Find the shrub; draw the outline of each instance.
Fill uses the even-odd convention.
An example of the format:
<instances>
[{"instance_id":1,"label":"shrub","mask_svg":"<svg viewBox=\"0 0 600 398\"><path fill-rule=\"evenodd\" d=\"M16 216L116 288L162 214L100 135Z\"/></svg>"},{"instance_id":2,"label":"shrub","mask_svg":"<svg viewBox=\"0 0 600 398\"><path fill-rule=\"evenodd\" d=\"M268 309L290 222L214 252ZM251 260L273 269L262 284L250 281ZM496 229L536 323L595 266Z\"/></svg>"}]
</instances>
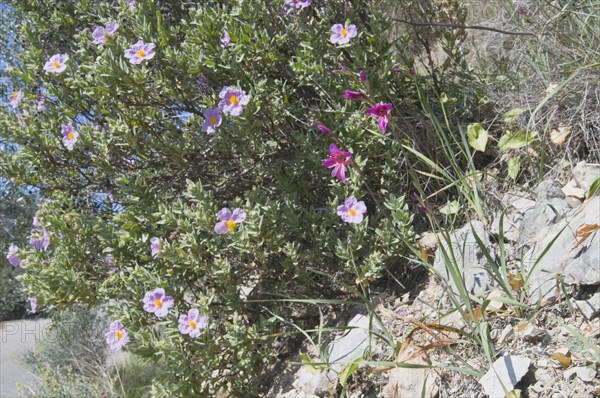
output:
<instances>
[{"instance_id":1,"label":"shrub","mask_svg":"<svg viewBox=\"0 0 600 398\"><path fill-rule=\"evenodd\" d=\"M409 188L404 146L433 147L420 139L412 128L428 119L418 105L420 96L433 97L457 87L449 65L443 65L444 80L412 74L413 57L407 48L410 34L389 37L388 2L366 0L314 2L307 8L286 14L280 1L216 1L199 4L148 0L111 2L27 0L13 3L26 14L19 30L22 49L19 65L13 69L14 84L25 93L16 110L7 107L0 112L0 126L20 151L5 155L0 169L18 183L38 187L45 198L36 217L51 236L48 250L23 249L25 290L47 309L62 309L77 304L111 304L112 317L121 321L131 340L125 347L145 357L162 360L163 369L153 384L155 396L212 396L219 390L247 397L263 388L256 377L277 354L270 348L273 332L296 331L278 320L287 319L304 326L316 315L297 299L353 299L386 270L407 269L406 257L413 245L412 214L404 198ZM216 108L224 87L238 87L250 97L247 105L240 93L227 106L243 107L242 115L226 114L213 135L203 132L205 113L206 108ZM158 287L174 298L174 307L161 319L143 310L142 299ZM209 323L198 339L180 334L176 317L185 313L196 307ZM323 165L334 145L353 154L342 183ZM330 43L331 27L337 23L357 26L358 35L342 46ZM354 207L339 210L355 222L344 222L335 212L351 196L366 204L365 220L358 220ZM93 30L111 21L119 24L117 32L103 36L104 44L94 43ZM382 125L383 114L364 114L377 103L393 104L387 127ZM228 214L216 215L221 208L242 209L247 217L231 219ZM227 232L219 235L214 225L222 221ZM221 45L226 32L232 42Z\"/></svg>"}]
</instances>

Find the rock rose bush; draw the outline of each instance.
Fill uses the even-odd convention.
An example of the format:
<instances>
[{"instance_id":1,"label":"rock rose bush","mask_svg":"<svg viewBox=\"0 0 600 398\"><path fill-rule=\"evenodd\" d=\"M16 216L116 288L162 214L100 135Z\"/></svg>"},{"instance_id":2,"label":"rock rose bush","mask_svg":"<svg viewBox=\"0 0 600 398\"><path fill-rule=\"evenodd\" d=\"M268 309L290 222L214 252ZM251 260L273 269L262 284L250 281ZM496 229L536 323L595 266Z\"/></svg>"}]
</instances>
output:
<instances>
[{"instance_id":1,"label":"rock rose bush","mask_svg":"<svg viewBox=\"0 0 600 398\"><path fill-rule=\"evenodd\" d=\"M26 14L16 36L21 46L20 63L11 70L13 86L0 113L0 125L7 139L20 150L2 154L0 170L17 184L39 188L42 198L29 245L20 245L18 253L25 293L46 310L58 310L78 304L110 304L113 322L106 334L107 348L127 350L160 361L163 371L154 382L154 396L214 396L219 389L235 396L252 396L263 387L261 375L276 358L272 343L278 333L297 332L286 320L310 327L315 310L297 299L357 299L358 287L380 279L385 268L393 273L407 269L406 255L413 240L412 213L403 197L412 197L403 168L402 144L409 142L411 132L401 128L398 122L409 103L415 103L417 81L404 36L391 38L387 2L371 0L335 1L116 1L67 0L58 2L30 0L13 3ZM427 79L423 77L421 94L429 92Z\"/></svg>"}]
</instances>

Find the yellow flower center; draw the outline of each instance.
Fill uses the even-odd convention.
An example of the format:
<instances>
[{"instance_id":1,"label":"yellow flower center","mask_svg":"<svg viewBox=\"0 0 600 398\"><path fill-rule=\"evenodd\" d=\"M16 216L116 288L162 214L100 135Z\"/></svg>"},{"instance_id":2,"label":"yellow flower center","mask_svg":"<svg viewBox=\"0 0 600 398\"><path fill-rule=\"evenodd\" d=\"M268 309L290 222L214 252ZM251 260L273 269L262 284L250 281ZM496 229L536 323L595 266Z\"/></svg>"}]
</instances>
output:
<instances>
[{"instance_id":1,"label":"yellow flower center","mask_svg":"<svg viewBox=\"0 0 600 398\"><path fill-rule=\"evenodd\" d=\"M70 132L67 134L67 138L70 140L73 140L74 138L74 132Z\"/></svg>"},{"instance_id":2,"label":"yellow flower center","mask_svg":"<svg viewBox=\"0 0 600 398\"><path fill-rule=\"evenodd\" d=\"M189 324L190 328L195 329L197 325L198 324L194 321L190 321Z\"/></svg>"},{"instance_id":3,"label":"yellow flower center","mask_svg":"<svg viewBox=\"0 0 600 398\"><path fill-rule=\"evenodd\" d=\"M236 224L233 220L229 220L228 222L227 220L227 227L231 230L235 228Z\"/></svg>"},{"instance_id":4,"label":"yellow flower center","mask_svg":"<svg viewBox=\"0 0 600 398\"><path fill-rule=\"evenodd\" d=\"M162 300L158 299L155 300L155 305L157 308L161 308L163 304Z\"/></svg>"},{"instance_id":5,"label":"yellow flower center","mask_svg":"<svg viewBox=\"0 0 600 398\"><path fill-rule=\"evenodd\" d=\"M343 37L346 37L348 32L347 31L346 29L342 29L341 32L340 32Z\"/></svg>"},{"instance_id":6,"label":"yellow flower center","mask_svg":"<svg viewBox=\"0 0 600 398\"><path fill-rule=\"evenodd\" d=\"M123 332L119 330L118 329L115 333L115 336L117 340L120 340L123 336Z\"/></svg>"},{"instance_id":7,"label":"yellow flower center","mask_svg":"<svg viewBox=\"0 0 600 398\"><path fill-rule=\"evenodd\" d=\"M17 99L19 95L18 92L14 92L13 95L12 95L14 99Z\"/></svg>"},{"instance_id":8,"label":"yellow flower center","mask_svg":"<svg viewBox=\"0 0 600 398\"><path fill-rule=\"evenodd\" d=\"M53 67L57 69L60 68L61 64L57 61L54 61L52 65L53 65Z\"/></svg>"},{"instance_id":9,"label":"yellow flower center","mask_svg":"<svg viewBox=\"0 0 600 398\"><path fill-rule=\"evenodd\" d=\"M217 118L213 117L212 116L209 120L210 124L214 125L215 124L217 123Z\"/></svg>"},{"instance_id":10,"label":"yellow flower center","mask_svg":"<svg viewBox=\"0 0 600 398\"><path fill-rule=\"evenodd\" d=\"M144 57L146 53L145 52L144 50L140 49L139 51L138 49L137 55L140 57Z\"/></svg>"},{"instance_id":11,"label":"yellow flower center","mask_svg":"<svg viewBox=\"0 0 600 398\"><path fill-rule=\"evenodd\" d=\"M230 104L233 105L237 104L238 103L238 99L236 95L232 95L230 98Z\"/></svg>"},{"instance_id":12,"label":"yellow flower center","mask_svg":"<svg viewBox=\"0 0 600 398\"><path fill-rule=\"evenodd\" d=\"M353 217L356 215L356 211L354 209L350 209L349 212L350 216L354 216Z\"/></svg>"}]
</instances>

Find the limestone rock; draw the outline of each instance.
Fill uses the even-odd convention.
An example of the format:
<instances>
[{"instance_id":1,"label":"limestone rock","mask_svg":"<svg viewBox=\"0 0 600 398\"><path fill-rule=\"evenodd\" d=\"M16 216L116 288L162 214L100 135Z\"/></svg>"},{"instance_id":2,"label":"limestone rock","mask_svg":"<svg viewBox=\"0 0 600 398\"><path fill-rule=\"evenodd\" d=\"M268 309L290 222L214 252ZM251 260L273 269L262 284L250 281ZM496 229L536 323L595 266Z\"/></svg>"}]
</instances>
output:
<instances>
[{"instance_id":1,"label":"limestone rock","mask_svg":"<svg viewBox=\"0 0 600 398\"><path fill-rule=\"evenodd\" d=\"M455 260L464 277L465 285L468 291L472 294L476 295L489 290L494 286L488 272L488 262L482 250L476 240L473 234L473 229L489 252L494 256L494 251L489 239L488 234L483 223L479 221L473 221L450 235L451 242L442 241L441 247L438 248L435 256L434 267L447 282L449 280L456 295L458 291L452 280L448 277L447 262L451 263Z\"/></svg>"},{"instance_id":2,"label":"limestone rock","mask_svg":"<svg viewBox=\"0 0 600 398\"><path fill-rule=\"evenodd\" d=\"M576 229L583 224L598 223L600 219L600 197L593 197L579 208L574 210L556 224L548 226L538 225L539 231L536 238L530 245L531 249L525 254L524 263L528 270L533 269L528 287L533 302L541 298L543 302L556 296L557 276L561 277L566 284L590 285L600 285L600 231L593 232L578 248L572 249L576 236ZM544 256L540 259L541 255L549 245L550 247Z\"/></svg>"},{"instance_id":3,"label":"limestone rock","mask_svg":"<svg viewBox=\"0 0 600 398\"><path fill-rule=\"evenodd\" d=\"M581 161L572 169L573 179L577 186L584 190L587 195L592 184L596 179L600 178L600 164L591 164Z\"/></svg>"},{"instance_id":4,"label":"limestone rock","mask_svg":"<svg viewBox=\"0 0 600 398\"><path fill-rule=\"evenodd\" d=\"M436 380L437 374L434 370L426 368L396 368L389 372L389 381L383 391L383 398L407 398L418 397L433 398L437 396L439 388ZM411 364L428 365L424 358L420 357L410 361ZM421 394L425 391L424 395Z\"/></svg>"},{"instance_id":5,"label":"limestone rock","mask_svg":"<svg viewBox=\"0 0 600 398\"><path fill-rule=\"evenodd\" d=\"M587 319L590 320L594 318L600 314L600 292L598 292L590 298L586 300L581 300L575 301L576 306L579 308Z\"/></svg>"},{"instance_id":6,"label":"limestone rock","mask_svg":"<svg viewBox=\"0 0 600 398\"><path fill-rule=\"evenodd\" d=\"M485 392L492 398L498 398L505 397L507 392L512 391L517 384L527 373L531 362L528 358L516 356L505 355L495 361L490 369L479 381Z\"/></svg>"}]
</instances>

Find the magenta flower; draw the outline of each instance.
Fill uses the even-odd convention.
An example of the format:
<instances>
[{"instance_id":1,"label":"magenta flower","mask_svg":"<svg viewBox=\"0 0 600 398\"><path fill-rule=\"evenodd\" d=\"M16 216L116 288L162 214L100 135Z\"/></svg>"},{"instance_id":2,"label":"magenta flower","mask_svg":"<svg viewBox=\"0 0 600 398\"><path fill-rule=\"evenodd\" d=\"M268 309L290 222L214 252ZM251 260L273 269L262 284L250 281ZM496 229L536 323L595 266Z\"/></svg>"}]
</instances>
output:
<instances>
[{"instance_id":1,"label":"magenta flower","mask_svg":"<svg viewBox=\"0 0 600 398\"><path fill-rule=\"evenodd\" d=\"M385 132L389 121L390 113L391 115L392 104L379 103L374 106L368 109L365 113L366 114L374 116L378 118L378 126L381 132Z\"/></svg>"},{"instance_id":2,"label":"magenta flower","mask_svg":"<svg viewBox=\"0 0 600 398\"><path fill-rule=\"evenodd\" d=\"M338 178L340 181L344 182L346 178L345 174L346 172L346 166L352 162L351 158L353 153L339 150L335 144L331 144L329 148L330 153L330 157L321 164L328 168L333 168L331 175Z\"/></svg>"},{"instance_id":3,"label":"magenta flower","mask_svg":"<svg viewBox=\"0 0 600 398\"><path fill-rule=\"evenodd\" d=\"M332 73L337 74L350 74L350 70L346 67L344 66L340 66L340 68L332 71Z\"/></svg>"},{"instance_id":4,"label":"magenta flower","mask_svg":"<svg viewBox=\"0 0 600 398\"><path fill-rule=\"evenodd\" d=\"M49 245L50 237L46 229L44 228L34 228L31 232L31 237L30 235L29 243L37 250L41 250L46 251Z\"/></svg>"},{"instance_id":5,"label":"magenta flower","mask_svg":"<svg viewBox=\"0 0 600 398\"><path fill-rule=\"evenodd\" d=\"M18 107L19 103L23 97L23 94L21 90L14 92L9 96L9 100L10 104L12 107L14 109Z\"/></svg>"},{"instance_id":6,"label":"magenta flower","mask_svg":"<svg viewBox=\"0 0 600 398\"><path fill-rule=\"evenodd\" d=\"M105 335L105 339L107 343L112 351L120 351L124 345L130 341L128 334L126 330L120 321L116 320L111 323L109 331Z\"/></svg>"},{"instance_id":7,"label":"magenta flower","mask_svg":"<svg viewBox=\"0 0 600 398\"><path fill-rule=\"evenodd\" d=\"M233 212L228 208L223 208L217 213L217 217L220 221L215 225L214 229L217 234L223 234L231 230L235 229L236 225L242 223L246 218L246 214L241 208L236 208Z\"/></svg>"},{"instance_id":8,"label":"magenta flower","mask_svg":"<svg viewBox=\"0 0 600 398\"><path fill-rule=\"evenodd\" d=\"M337 214L341 217L344 222L357 224L363 221L363 215L367 210L365 205L363 201L359 201L353 196L346 198L343 205L337 207Z\"/></svg>"},{"instance_id":9,"label":"magenta flower","mask_svg":"<svg viewBox=\"0 0 600 398\"><path fill-rule=\"evenodd\" d=\"M66 63L70 57L66 54L54 54L50 59L44 66L44 70L48 73L48 72L58 74L63 73L66 68Z\"/></svg>"},{"instance_id":10,"label":"magenta flower","mask_svg":"<svg viewBox=\"0 0 600 398\"><path fill-rule=\"evenodd\" d=\"M168 312L168 310L174 306L174 299L170 296L165 296L165 290L161 288L156 288L154 291L146 293L144 299L142 300L144 304L143 308L146 312L153 313L160 318L166 316Z\"/></svg>"},{"instance_id":11,"label":"magenta flower","mask_svg":"<svg viewBox=\"0 0 600 398\"><path fill-rule=\"evenodd\" d=\"M212 134L216 132L216 128L221 125L222 119L218 108L207 108L204 112L205 119L202 125L202 131L203 131L209 134Z\"/></svg>"},{"instance_id":12,"label":"magenta flower","mask_svg":"<svg viewBox=\"0 0 600 398\"><path fill-rule=\"evenodd\" d=\"M158 237L154 237L150 239L151 253L152 258L157 258L161 250L161 246L160 241Z\"/></svg>"},{"instance_id":13,"label":"magenta flower","mask_svg":"<svg viewBox=\"0 0 600 398\"><path fill-rule=\"evenodd\" d=\"M368 98L366 95L358 91L346 90L343 96L344 99L350 99L367 100Z\"/></svg>"},{"instance_id":14,"label":"magenta flower","mask_svg":"<svg viewBox=\"0 0 600 398\"><path fill-rule=\"evenodd\" d=\"M323 124L317 121L312 120L311 122L313 126L317 128L319 130L325 135L328 136L332 134L331 130L328 128Z\"/></svg>"},{"instance_id":15,"label":"magenta flower","mask_svg":"<svg viewBox=\"0 0 600 398\"><path fill-rule=\"evenodd\" d=\"M248 104L250 98L244 91L238 88L231 86L226 86L228 87L223 87L219 95L221 99L218 105L219 109L224 113L228 113L234 116L239 116L242 114L244 105Z\"/></svg>"},{"instance_id":16,"label":"magenta flower","mask_svg":"<svg viewBox=\"0 0 600 398\"><path fill-rule=\"evenodd\" d=\"M19 250L17 246L11 243L8 251L6 257L9 263L14 267L20 266L21 262L21 260L18 256L18 252Z\"/></svg>"},{"instance_id":17,"label":"magenta flower","mask_svg":"<svg viewBox=\"0 0 600 398\"><path fill-rule=\"evenodd\" d=\"M332 33L330 40L331 43L341 45L349 43L350 39L357 36L357 29L355 25L350 25L346 27L340 24L334 24L331 29Z\"/></svg>"},{"instance_id":18,"label":"magenta flower","mask_svg":"<svg viewBox=\"0 0 600 398\"><path fill-rule=\"evenodd\" d=\"M227 31L225 31L221 39L221 47L224 48L225 48L230 44L231 40L230 36Z\"/></svg>"},{"instance_id":19,"label":"magenta flower","mask_svg":"<svg viewBox=\"0 0 600 398\"><path fill-rule=\"evenodd\" d=\"M105 27L97 26L92 35L95 44L102 45L106 43L107 39L113 36L116 32L119 26L116 22L108 22Z\"/></svg>"},{"instance_id":20,"label":"magenta flower","mask_svg":"<svg viewBox=\"0 0 600 398\"><path fill-rule=\"evenodd\" d=\"M36 296L33 296L28 298L29 304L30 302L31 313L35 314L36 313L37 305L37 300Z\"/></svg>"},{"instance_id":21,"label":"magenta flower","mask_svg":"<svg viewBox=\"0 0 600 398\"><path fill-rule=\"evenodd\" d=\"M178 329L183 334L187 334L191 337L194 338L199 336L202 329L206 328L208 324L208 317L200 316L198 309L190 309L187 315L184 314L180 315Z\"/></svg>"},{"instance_id":22,"label":"magenta flower","mask_svg":"<svg viewBox=\"0 0 600 398\"><path fill-rule=\"evenodd\" d=\"M79 134L74 128L71 122L66 125L61 126L62 142L69 151L73 150L73 147L76 142L78 138Z\"/></svg>"},{"instance_id":23,"label":"magenta flower","mask_svg":"<svg viewBox=\"0 0 600 398\"><path fill-rule=\"evenodd\" d=\"M283 7L283 11L287 14L289 14L294 11L300 11L309 6L312 2L312 0L286 0Z\"/></svg>"},{"instance_id":24,"label":"magenta flower","mask_svg":"<svg viewBox=\"0 0 600 398\"><path fill-rule=\"evenodd\" d=\"M132 47L125 51L125 58L127 58L131 64L140 64L144 60L148 60L153 58L155 54L154 48L156 44L152 43L145 43L141 40L140 40L132 46Z\"/></svg>"},{"instance_id":25,"label":"magenta flower","mask_svg":"<svg viewBox=\"0 0 600 398\"><path fill-rule=\"evenodd\" d=\"M366 82L367 80L367 76L366 74L362 69L359 73L360 80L363 82Z\"/></svg>"}]
</instances>

